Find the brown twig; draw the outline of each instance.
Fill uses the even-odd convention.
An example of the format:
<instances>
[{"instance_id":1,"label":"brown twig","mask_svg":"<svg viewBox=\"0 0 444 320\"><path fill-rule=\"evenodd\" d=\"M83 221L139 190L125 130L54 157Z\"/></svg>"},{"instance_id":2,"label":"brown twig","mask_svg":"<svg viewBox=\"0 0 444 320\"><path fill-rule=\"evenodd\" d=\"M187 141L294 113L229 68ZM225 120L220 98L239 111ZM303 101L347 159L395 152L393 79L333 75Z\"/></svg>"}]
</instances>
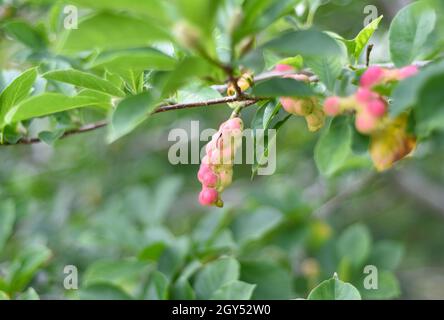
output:
<instances>
[{"instance_id":1,"label":"brown twig","mask_svg":"<svg viewBox=\"0 0 444 320\"><path fill-rule=\"evenodd\" d=\"M96 130L101 128L107 126L108 122L104 120L93 123L89 124L88 124L77 129L70 130L65 132L60 138L61 139L66 138L70 136L82 133L84 133ZM2 144L0 144L0 146L10 146L19 144L24 145L29 145L39 143L43 141L39 138L22 138L14 144L6 142Z\"/></svg>"},{"instance_id":2,"label":"brown twig","mask_svg":"<svg viewBox=\"0 0 444 320\"><path fill-rule=\"evenodd\" d=\"M240 97L234 96L232 97L226 97L204 101L199 102L185 103L180 103L167 105L163 105L156 109L153 114L166 112L176 110L188 109L192 108L209 106L225 104L235 102L244 102L246 106L250 106L261 100L268 99L266 98L243 96ZM67 131L59 138L62 139L69 137L73 135L84 133L96 130L104 127L108 125L108 122L104 120L86 125L79 128ZM10 143L6 142L0 145L1 146L23 145L27 145L36 144L42 142L41 138L23 138L15 143Z\"/></svg>"},{"instance_id":3,"label":"brown twig","mask_svg":"<svg viewBox=\"0 0 444 320\"><path fill-rule=\"evenodd\" d=\"M373 44L369 44L367 47L366 56L366 66L368 67L370 64L371 54L374 47L374 45Z\"/></svg>"},{"instance_id":4,"label":"brown twig","mask_svg":"<svg viewBox=\"0 0 444 320\"><path fill-rule=\"evenodd\" d=\"M241 92L240 96L237 92L236 96L225 97L201 102L183 103L164 105L155 110L153 113L160 113L174 110L178 110L199 107L203 107L223 104L235 102L244 102L246 107L252 105L261 100L269 99L248 96ZM103 120L98 122L90 124L65 132L60 139L66 138L73 135L93 131L107 126L107 121ZM272 71L266 72L255 77L253 81L258 82L280 77L290 74L294 74L295 72L291 70L287 71L279 72ZM25 145L40 143L42 139L36 138L23 138L14 144L6 142L0 145L1 146L7 146L20 144ZM232 82L234 80L233 71L230 66L223 65L216 61L212 61L225 71L228 74L230 83L236 83L235 87L236 91L241 89L237 85L236 81ZM296 73L310 76L310 81L314 82L318 81L317 76L307 71L298 72ZM225 92L229 88L227 84L212 86L212 88L220 92ZM420 61L412 63L419 67L425 67L430 61ZM380 66L388 68L393 68L394 64L377 64ZM364 68L367 66L356 66L359 68Z\"/></svg>"}]
</instances>

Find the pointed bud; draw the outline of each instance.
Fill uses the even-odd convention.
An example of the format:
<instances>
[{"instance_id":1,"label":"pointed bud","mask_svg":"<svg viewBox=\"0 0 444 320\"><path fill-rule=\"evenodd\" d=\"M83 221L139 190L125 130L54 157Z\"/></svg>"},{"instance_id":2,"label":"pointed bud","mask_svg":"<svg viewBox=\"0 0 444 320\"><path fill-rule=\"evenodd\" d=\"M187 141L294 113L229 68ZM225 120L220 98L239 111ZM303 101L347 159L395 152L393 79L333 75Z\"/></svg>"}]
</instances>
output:
<instances>
[{"instance_id":1,"label":"pointed bud","mask_svg":"<svg viewBox=\"0 0 444 320\"><path fill-rule=\"evenodd\" d=\"M332 116L332 117L336 116L341 112L341 108L340 107L341 101L339 97L334 96L326 99L324 103L324 111L328 116Z\"/></svg>"}]
</instances>

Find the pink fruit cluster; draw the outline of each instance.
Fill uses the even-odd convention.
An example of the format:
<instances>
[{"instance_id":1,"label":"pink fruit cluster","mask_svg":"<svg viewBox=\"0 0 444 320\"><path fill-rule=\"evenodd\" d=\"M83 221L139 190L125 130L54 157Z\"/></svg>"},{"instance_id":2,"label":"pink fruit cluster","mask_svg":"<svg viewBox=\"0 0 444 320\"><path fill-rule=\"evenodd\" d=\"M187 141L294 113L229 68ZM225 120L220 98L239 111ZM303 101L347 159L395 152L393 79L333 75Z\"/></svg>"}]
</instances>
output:
<instances>
[{"instance_id":1,"label":"pink fruit cluster","mask_svg":"<svg viewBox=\"0 0 444 320\"><path fill-rule=\"evenodd\" d=\"M376 130L387 113L388 103L385 98L374 90L375 86L383 85L392 82L400 81L412 76L418 72L418 68L414 66L409 66L399 69L386 69L374 66L367 69L360 79L360 84L356 93L352 96L343 98L335 96L327 98L324 103L324 110L327 115L331 116L335 116L347 111L356 111L356 116L355 125L357 130L364 134L369 134Z\"/></svg>"},{"instance_id":2,"label":"pink fruit cluster","mask_svg":"<svg viewBox=\"0 0 444 320\"><path fill-rule=\"evenodd\" d=\"M299 99L292 97L281 97L280 101L285 111L291 114L299 116L305 117L307 124L309 130L313 132L319 130L324 126L325 122L325 115L321 107L319 107L318 102L316 98L309 98ZM307 75L300 74L291 74L283 76L286 78L291 78L299 81L308 82L310 81ZM275 71L277 72L294 71L293 67L284 64L280 64L275 67Z\"/></svg>"},{"instance_id":3,"label":"pink fruit cluster","mask_svg":"<svg viewBox=\"0 0 444 320\"><path fill-rule=\"evenodd\" d=\"M217 133L213 135L212 139L207 145L205 150L206 154L203 159L198 174L198 179L202 185L202 190L199 195L199 201L202 206L215 206L222 207L223 205L220 195L232 182L233 168L235 153L242 141L243 122L240 118L236 117L221 124Z\"/></svg>"}]
</instances>

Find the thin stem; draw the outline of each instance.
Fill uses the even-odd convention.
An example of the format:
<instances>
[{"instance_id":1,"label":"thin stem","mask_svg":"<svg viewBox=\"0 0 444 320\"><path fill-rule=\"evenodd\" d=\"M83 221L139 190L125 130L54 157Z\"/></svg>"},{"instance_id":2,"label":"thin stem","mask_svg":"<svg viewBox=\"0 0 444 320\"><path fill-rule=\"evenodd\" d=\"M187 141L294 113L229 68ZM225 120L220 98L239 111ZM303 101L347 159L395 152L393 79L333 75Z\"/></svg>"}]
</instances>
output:
<instances>
[{"instance_id":1,"label":"thin stem","mask_svg":"<svg viewBox=\"0 0 444 320\"><path fill-rule=\"evenodd\" d=\"M253 105L259 101L269 99L264 97L252 97L246 96L238 97L234 96L232 97L226 97L199 102L186 103L182 103L166 105L161 106L152 113L154 114L161 113L176 110L188 109L192 108L209 106L218 105L235 102L243 102L245 105L242 107L247 107ZM69 137L73 135L84 133L96 130L104 127L108 125L108 122L104 120L89 124L88 124L79 128L67 131L59 138L62 139ZM27 145L36 144L43 141L39 138L22 138L14 144L6 142L0 145L1 146L23 145Z\"/></svg>"}]
</instances>

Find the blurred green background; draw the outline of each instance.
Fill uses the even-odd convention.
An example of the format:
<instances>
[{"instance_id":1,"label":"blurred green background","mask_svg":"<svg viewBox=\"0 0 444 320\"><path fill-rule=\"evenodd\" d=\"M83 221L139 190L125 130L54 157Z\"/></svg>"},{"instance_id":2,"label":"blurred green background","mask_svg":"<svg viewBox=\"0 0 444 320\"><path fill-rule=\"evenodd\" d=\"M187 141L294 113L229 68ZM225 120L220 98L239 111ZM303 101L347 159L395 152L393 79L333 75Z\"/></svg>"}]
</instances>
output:
<instances>
[{"instance_id":1,"label":"blurred green background","mask_svg":"<svg viewBox=\"0 0 444 320\"><path fill-rule=\"evenodd\" d=\"M43 145L0 147L0 286L15 298L63 299L68 298L123 298L128 297L150 299L211 298L211 272L220 267L219 272L256 286L252 298L263 299L305 298L312 288L337 272L342 280L350 282L359 289L364 298L443 299L444 295L444 137L439 135L420 145L415 155L384 174L358 170L338 175L328 181L320 176L313 160L313 149L319 135L307 133L302 119L292 118L278 134L277 171L273 176L256 177L250 181L250 166L236 166L234 184L224 193L225 209L209 209L200 207L197 201L200 186L196 176L198 165L171 165L168 160L168 132L175 127L189 128L191 120L200 120L201 128L216 128L231 112L228 108L216 107L209 111L187 110L157 115L130 135L111 145L104 144L105 132L100 130L56 142L54 146ZM315 25L351 38L362 28L365 6L373 3L386 18L372 43L376 44L373 61L387 61L386 30L395 13L410 1L344 1L331 2L321 7L315 17ZM19 57L24 52L11 46L12 41L2 35L0 46L0 63L4 77L18 66L9 62L9 56ZM363 266L374 264L379 269L380 287L377 291L363 289ZM66 290L63 285L65 265L75 265L79 271L79 290ZM34 5L19 2L9 10L28 17L36 13ZM219 257L233 257L235 267L214 264ZM15 215L11 237L2 237L2 233ZM253 109L244 114L246 124L253 118Z\"/></svg>"}]
</instances>

